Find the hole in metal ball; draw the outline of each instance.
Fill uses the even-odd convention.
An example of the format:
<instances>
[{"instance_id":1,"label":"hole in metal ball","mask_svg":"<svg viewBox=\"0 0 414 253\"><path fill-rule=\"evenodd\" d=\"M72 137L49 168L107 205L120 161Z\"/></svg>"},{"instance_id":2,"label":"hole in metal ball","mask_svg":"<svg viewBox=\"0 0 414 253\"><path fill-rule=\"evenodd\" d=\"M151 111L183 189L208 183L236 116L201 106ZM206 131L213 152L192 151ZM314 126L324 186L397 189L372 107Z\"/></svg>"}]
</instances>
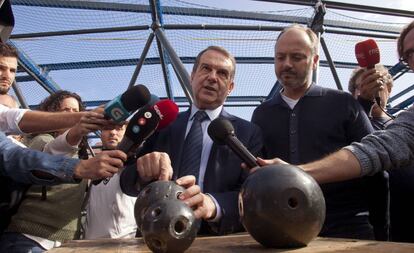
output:
<instances>
[{"instance_id":1,"label":"hole in metal ball","mask_svg":"<svg viewBox=\"0 0 414 253\"><path fill-rule=\"evenodd\" d=\"M162 242L160 240L156 239L152 238L154 239L151 239L151 243L153 247L157 249L161 249L162 247Z\"/></svg>"},{"instance_id":2,"label":"hole in metal ball","mask_svg":"<svg viewBox=\"0 0 414 253\"><path fill-rule=\"evenodd\" d=\"M162 211L160 207L155 208L154 211L153 209L151 213L152 217L156 218L157 217L161 214Z\"/></svg>"},{"instance_id":3,"label":"hole in metal ball","mask_svg":"<svg viewBox=\"0 0 414 253\"><path fill-rule=\"evenodd\" d=\"M185 232L187 228L188 222L188 220L187 219L183 217L182 219L176 221L174 225L174 230L177 234L181 234Z\"/></svg>"},{"instance_id":4,"label":"hole in metal ball","mask_svg":"<svg viewBox=\"0 0 414 253\"><path fill-rule=\"evenodd\" d=\"M288 199L288 204L290 208L295 209L298 205L298 200L296 198L292 197Z\"/></svg>"},{"instance_id":5,"label":"hole in metal ball","mask_svg":"<svg viewBox=\"0 0 414 253\"><path fill-rule=\"evenodd\" d=\"M176 193L176 198L179 199L179 196L183 193L180 191Z\"/></svg>"}]
</instances>

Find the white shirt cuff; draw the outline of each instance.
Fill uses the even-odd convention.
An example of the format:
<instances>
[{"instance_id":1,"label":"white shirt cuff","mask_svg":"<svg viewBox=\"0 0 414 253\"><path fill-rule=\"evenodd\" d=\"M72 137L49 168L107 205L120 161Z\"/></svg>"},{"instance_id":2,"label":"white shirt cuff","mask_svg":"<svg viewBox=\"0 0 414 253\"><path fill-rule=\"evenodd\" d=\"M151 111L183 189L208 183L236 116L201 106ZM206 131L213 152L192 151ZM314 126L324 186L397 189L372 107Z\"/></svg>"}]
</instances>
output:
<instances>
[{"instance_id":1,"label":"white shirt cuff","mask_svg":"<svg viewBox=\"0 0 414 253\"><path fill-rule=\"evenodd\" d=\"M213 218L206 220L208 222L219 222L222 216L222 213L221 208L218 202L217 201L211 194L207 193L205 194L208 195L213 201L216 207L216 216Z\"/></svg>"}]
</instances>

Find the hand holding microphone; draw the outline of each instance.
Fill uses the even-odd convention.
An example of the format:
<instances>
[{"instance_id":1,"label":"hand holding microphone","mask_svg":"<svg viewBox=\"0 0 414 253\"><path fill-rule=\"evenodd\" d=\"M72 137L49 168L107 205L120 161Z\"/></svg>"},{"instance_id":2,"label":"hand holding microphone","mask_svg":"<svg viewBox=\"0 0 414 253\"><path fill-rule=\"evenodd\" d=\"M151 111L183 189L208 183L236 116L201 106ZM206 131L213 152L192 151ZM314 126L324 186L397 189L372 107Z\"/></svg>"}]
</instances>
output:
<instances>
[{"instance_id":1,"label":"hand holding microphone","mask_svg":"<svg viewBox=\"0 0 414 253\"><path fill-rule=\"evenodd\" d=\"M384 83L382 79L382 73L377 73L374 66L380 62L380 54L378 46L374 39L368 39L360 42L355 45L355 53L359 66L363 68L367 68L368 71L362 74L360 79L362 83L369 85L369 87L364 87L360 88L365 90L360 92L364 94L369 93L373 89L378 88L378 84L380 84L380 89ZM376 103L381 107L381 100L378 91L376 91L375 98Z\"/></svg>"},{"instance_id":2,"label":"hand holding microphone","mask_svg":"<svg viewBox=\"0 0 414 253\"><path fill-rule=\"evenodd\" d=\"M144 107L139 110L130 120L127 126L124 137L118 145L117 149L122 151L127 154L133 152L148 138L157 130L159 130L167 126L175 120L178 114L178 107L175 103L170 100L160 100L152 106L148 107ZM98 180L93 182L95 185L100 183L103 180Z\"/></svg>"},{"instance_id":3,"label":"hand holding microphone","mask_svg":"<svg viewBox=\"0 0 414 253\"><path fill-rule=\"evenodd\" d=\"M161 100L156 103L153 106L140 109L131 119L127 127L124 137L118 145L118 149L123 151L128 154L129 153L137 148L149 137L157 130L162 129L167 126L175 120L178 114L178 107L175 103L170 100L166 99L167 100Z\"/></svg>"},{"instance_id":4,"label":"hand holding microphone","mask_svg":"<svg viewBox=\"0 0 414 253\"><path fill-rule=\"evenodd\" d=\"M106 104L104 109L104 113L106 117L111 119L116 122L119 123L127 119L134 112L138 109L146 105L151 99L151 95L148 89L143 85L137 85L130 88L122 94L118 96Z\"/></svg>"}]
</instances>

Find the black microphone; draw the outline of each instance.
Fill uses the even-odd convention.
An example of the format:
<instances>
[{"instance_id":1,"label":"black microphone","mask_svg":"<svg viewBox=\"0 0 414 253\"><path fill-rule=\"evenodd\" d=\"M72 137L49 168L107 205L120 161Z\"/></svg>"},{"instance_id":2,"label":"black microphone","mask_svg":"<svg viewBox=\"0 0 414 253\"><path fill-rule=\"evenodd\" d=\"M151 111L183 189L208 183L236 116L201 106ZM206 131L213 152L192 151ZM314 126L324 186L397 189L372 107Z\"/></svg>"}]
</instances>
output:
<instances>
[{"instance_id":1,"label":"black microphone","mask_svg":"<svg viewBox=\"0 0 414 253\"><path fill-rule=\"evenodd\" d=\"M167 99L165 100L161 100L156 103L153 106L149 107L146 106L140 109L130 120L128 124L123 138L118 145L117 149L122 151L127 154L134 151L148 138L157 130L161 129L167 126L175 120L178 114L178 106L172 101ZM101 179L97 180L93 180L93 184L97 185L103 180ZM105 185L110 179L104 179Z\"/></svg>"},{"instance_id":2,"label":"black microphone","mask_svg":"<svg viewBox=\"0 0 414 253\"><path fill-rule=\"evenodd\" d=\"M106 117L111 119L116 122L119 123L127 119L134 112L141 107L147 104L151 99L151 95L148 89L143 85L137 85L131 87L122 94L118 96L106 104L104 111Z\"/></svg>"},{"instance_id":3,"label":"black microphone","mask_svg":"<svg viewBox=\"0 0 414 253\"><path fill-rule=\"evenodd\" d=\"M258 166L255 156L253 156L235 135L234 128L230 121L224 118L219 117L211 122L208 128L208 133L211 138L216 144L221 145L227 145L249 168L253 168Z\"/></svg>"}]
</instances>

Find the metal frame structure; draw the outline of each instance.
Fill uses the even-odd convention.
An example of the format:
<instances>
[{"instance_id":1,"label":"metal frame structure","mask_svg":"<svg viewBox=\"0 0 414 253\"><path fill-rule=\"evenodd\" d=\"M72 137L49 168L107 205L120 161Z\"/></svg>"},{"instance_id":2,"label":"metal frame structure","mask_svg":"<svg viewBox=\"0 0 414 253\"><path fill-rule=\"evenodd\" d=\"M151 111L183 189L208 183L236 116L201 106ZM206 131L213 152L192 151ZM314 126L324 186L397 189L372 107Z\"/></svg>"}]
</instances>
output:
<instances>
[{"instance_id":1,"label":"metal frame structure","mask_svg":"<svg viewBox=\"0 0 414 253\"><path fill-rule=\"evenodd\" d=\"M69 67L61 64L48 64L40 65L39 69L55 70L73 68L74 64L82 68L93 68L103 66L117 66L136 65L135 70L130 80L129 87L135 84L143 65L150 64L161 64L168 98L180 103L193 102L189 75L185 69L183 63L194 63L195 57L179 57L169 42L164 30L196 30L278 31L284 28L280 26L246 25L164 24L162 15L195 15L195 16L253 20L284 23L299 23L309 25L319 35L321 47L328 61L320 61L320 66L329 66L338 88L343 89L336 71L336 67L347 68L355 68L356 64L345 62L337 62L332 60L328 48L322 35L324 33L358 35L379 38L395 39L400 32L396 29L378 25L376 29L368 28L362 24L342 21L324 20L325 8L338 9L352 11L360 11L404 17L414 17L414 12L385 8L325 1L287 0L283 1L271 0L256 0L254 1L273 2L315 7L315 13L310 23L308 18L293 16L237 11L215 10L166 6L160 6L159 0L149 0L149 5L114 3L86 1L71 1L67 0L59 1L38 0L34 1L26 0L14 0L12 5L26 5L76 9L77 8L96 10L119 11L151 14L152 25L87 29L21 34L12 34L11 39L44 37L68 35L126 31L152 30L148 38L145 46L139 58L107 61L76 62ZM169 66L173 67L175 73L187 98L173 96L171 86ZM259 103L266 98L262 97L232 97L227 100L234 106L246 106L245 102ZM249 63L268 64L273 62L273 57L236 57L238 64ZM44 73L40 71L34 75L28 72L30 76L19 76L16 81L21 82L35 79L38 82L44 79ZM148 51L155 39L160 58L147 58ZM278 88L277 82L269 94L268 99ZM414 99L411 97L399 105L405 105ZM42 86L49 91L50 85ZM89 106L95 103L89 101ZM406 72L400 71L400 75Z\"/></svg>"}]
</instances>

